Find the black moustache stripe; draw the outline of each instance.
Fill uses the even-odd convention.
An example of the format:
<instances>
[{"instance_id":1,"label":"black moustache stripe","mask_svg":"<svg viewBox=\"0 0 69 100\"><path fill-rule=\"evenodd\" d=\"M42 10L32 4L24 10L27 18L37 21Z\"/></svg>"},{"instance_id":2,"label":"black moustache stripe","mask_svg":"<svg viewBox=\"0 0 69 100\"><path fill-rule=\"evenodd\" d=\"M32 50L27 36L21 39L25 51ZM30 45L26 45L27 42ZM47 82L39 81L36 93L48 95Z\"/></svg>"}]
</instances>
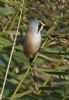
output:
<instances>
[{"instance_id":1,"label":"black moustache stripe","mask_svg":"<svg viewBox=\"0 0 69 100\"><path fill-rule=\"evenodd\" d=\"M37 34L41 28L42 24L40 23L39 22L38 29Z\"/></svg>"}]
</instances>

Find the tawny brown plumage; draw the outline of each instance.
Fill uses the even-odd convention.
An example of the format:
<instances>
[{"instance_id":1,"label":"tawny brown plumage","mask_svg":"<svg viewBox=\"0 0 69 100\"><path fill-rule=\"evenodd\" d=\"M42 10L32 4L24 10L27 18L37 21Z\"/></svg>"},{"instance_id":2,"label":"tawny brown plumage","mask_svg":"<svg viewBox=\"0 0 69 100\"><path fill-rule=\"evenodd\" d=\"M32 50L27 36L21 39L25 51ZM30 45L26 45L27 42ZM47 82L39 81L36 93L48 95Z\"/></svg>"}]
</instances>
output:
<instances>
[{"instance_id":1,"label":"tawny brown plumage","mask_svg":"<svg viewBox=\"0 0 69 100\"><path fill-rule=\"evenodd\" d=\"M41 31L43 28L43 24L37 19L33 19L35 20L31 20L29 23L28 27L28 31L27 31L25 36L24 39L24 52L26 56L30 59L33 58L35 53L39 50L41 42Z\"/></svg>"},{"instance_id":2,"label":"tawny brown plumage","mask_svg":"<svg viewBox=\"0 0 69 100\"><path fill-rule=\"evenodd\" d=\"M33 37L34 39L33 35L30 30L29 31L28 30L24 39L24 51L25 55L29 58L33 58L34 54L38 51L39 47L40 47L41 41L38 41L36 44L36 38L34 42ZM32 38L32 39L31 40L31 38Z\"/></svg>"}]
</instances>

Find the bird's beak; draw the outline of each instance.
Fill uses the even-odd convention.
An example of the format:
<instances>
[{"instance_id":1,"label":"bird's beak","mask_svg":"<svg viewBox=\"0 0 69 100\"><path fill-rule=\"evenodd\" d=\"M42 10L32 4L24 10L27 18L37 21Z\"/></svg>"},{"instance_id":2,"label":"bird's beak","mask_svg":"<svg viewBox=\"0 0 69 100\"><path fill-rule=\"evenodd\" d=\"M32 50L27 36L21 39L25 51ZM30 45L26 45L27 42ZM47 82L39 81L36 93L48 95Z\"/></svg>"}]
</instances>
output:
<instances>
[{"instance_id":1,"label":"bird's beak","mask_svg":"<svg viewBox=\"0 0 69 100\"><path fill-rule=\"evenodd\" d=\"M43 27L47 26L45 24L45 23L42 23Z\"/></svg>"},{"instance_id":2,"label":"bird's beak","mask_svg":"<svg viewBox=\"0 0 69 100\"><path fill-rule=\"evenodd\" d=\"M44 28L45 24L45 22L44 24L41 20L40 22Z\"/></svg>"},{"instance_id":3,"label":"bird's beak","mask_svg":"<svg viewBox=\"0 0 69 100\"><path fill-rule=\"evenodd\" d=\"M41 21L39 22L42 24L43 28L44 29L48 30L50 27L47 25L45 25L47 24Z\"/></svg>"}]
</instances>

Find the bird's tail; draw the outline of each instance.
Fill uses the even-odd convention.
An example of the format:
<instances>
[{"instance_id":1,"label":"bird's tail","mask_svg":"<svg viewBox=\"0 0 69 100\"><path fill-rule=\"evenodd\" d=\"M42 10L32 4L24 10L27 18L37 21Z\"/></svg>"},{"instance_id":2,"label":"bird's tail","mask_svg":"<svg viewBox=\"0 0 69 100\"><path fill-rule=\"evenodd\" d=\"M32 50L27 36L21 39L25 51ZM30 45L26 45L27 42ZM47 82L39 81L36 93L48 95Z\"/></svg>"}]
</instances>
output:
<instances>
[{"instance_id":1,"label":"bird's tail","mask_svg":"<svg viewBox=\"0 0 69 100\"><path fill-rule=\"evenodd\" d=\"M32 76L34 85L35 85L36 90L37 90L37 86L35 84L39 83L38 82L37 77L37 73L35 69L34 70L35 64L33 63L33 59L35 58L32 58L28 61L30 61L30 65L32 69Z\"/></svg>"}]
</instances>

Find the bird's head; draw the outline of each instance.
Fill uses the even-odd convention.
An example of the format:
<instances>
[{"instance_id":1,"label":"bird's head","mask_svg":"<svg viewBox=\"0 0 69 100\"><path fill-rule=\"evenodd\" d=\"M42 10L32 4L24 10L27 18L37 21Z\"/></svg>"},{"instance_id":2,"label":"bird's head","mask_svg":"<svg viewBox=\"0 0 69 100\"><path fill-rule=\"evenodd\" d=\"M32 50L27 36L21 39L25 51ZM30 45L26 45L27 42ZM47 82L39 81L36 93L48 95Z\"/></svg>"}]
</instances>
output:
<instances>
[{"instance_id":1,"label":"bird's head","mask_svg":"<svg viewBox=\"0 0 69 100\"><path fill-rule=\"evenodd\" d=\"M36 34L40 33L43 28L44 24L39 20L38 19L34 19L30 21L28 26L28 30L32 31L30 32L33 33L38 33Z\"/></svg>"}]
</instances>

